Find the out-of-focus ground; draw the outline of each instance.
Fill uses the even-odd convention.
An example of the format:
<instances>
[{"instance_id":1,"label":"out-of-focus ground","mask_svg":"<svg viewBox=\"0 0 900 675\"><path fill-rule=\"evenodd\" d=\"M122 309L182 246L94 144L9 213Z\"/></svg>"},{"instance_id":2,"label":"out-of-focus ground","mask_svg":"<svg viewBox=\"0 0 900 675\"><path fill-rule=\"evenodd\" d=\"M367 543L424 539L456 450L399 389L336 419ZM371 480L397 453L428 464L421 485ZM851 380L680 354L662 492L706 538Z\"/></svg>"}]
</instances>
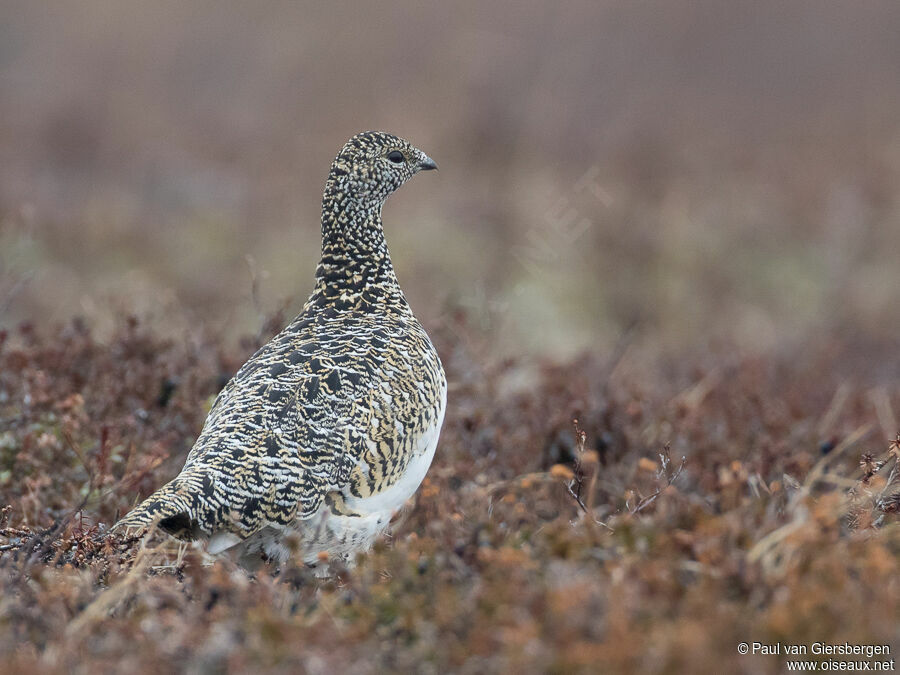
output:
<instances>
[{"instance_id":1,"label":"out-of-focus ground","mask_svg":"<svg viewBox=\"0 0 900 675\"><path fill-rule=\"evenodd\" d=\"M0 48L0 326L61 322L78 313L105 330L128 312L152 318L162 332L175 336L201 321L228 339L258 327L260 315L282 306L295 312L308 292L317 257L320 192L330 160L347 137L366 128L386 129L407 137L438 159L440 173L419 177L390 200L385 213L391 250L409 298L427 326L434 326L461 306L507 350L566 355L587 347L607 348L634 319L668 344L694 344L725 336L752 350L848 326L868 334L893 334L900 324L891 302L900 284L898 194L900 163L900 8L894 2L707 2L443 3L356 4L175 2L2 3ZM257 303L251 301L252 275L257 277Z\"/></svg>"},{"instance_id":2,"label":"out-of-focus ground","mask_svg":"<svg viewBox=\"0 0 900 675\"><path fill-rule=\"evenodd\" d=\"M650 2L333 4L190 2L87 2L0 2L0 672L737 672L782 673L786 656L739 655L739 642L868 644L900 649L900 439L900 263L900 6L896 2L659 0ZM402 134L435 158L442 170L416 178L391 198L384 212L388 238L404 290L442 355L450 385L448 412L434 464L414 501L372 553L325 582L292 562L250 578L227 560L206 561L199 549L100 537L118 516L179 471L217 391L249 355L299 309L309 290L318 253L319 195L330 160L349 135L370 127Z\"/></svg>"}]
</instances>

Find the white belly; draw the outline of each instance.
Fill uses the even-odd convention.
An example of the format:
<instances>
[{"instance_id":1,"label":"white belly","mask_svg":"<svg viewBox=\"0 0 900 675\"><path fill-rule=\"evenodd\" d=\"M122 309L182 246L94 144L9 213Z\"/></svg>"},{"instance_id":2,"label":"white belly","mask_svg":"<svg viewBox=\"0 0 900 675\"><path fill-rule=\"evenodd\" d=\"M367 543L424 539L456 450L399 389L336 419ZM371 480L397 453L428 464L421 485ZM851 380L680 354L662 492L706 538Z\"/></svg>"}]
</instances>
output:
<instances>
[{"instance_id":1,"label":"white belly","mask_svg":"<svg viewBox=\"0 0 900 675\"><path fill-rule=\"evenodd\" d=\"M441 394L440 406L434 425L422 435L405 470L397 482L382 492L362 498L347 494L344 498L344 504L361 516L346 516L334 514L324 505L313 517L299 522L292 528L268 526L241 542L243 565L248 566L261 551L271 560L285 561L292 553L281 541L293 533L299 536L301 557L309 565L318 562L320 553L325 552L330 557L338 557L351 564L353 554L370 548L376 537L384 531L394 514L415 493L431 465L438 442L446 405L446 384Z\"/></svg>"},{"instance_id":2,"label":"white belly","mask_svg":"<svg viewBox=\"0 0 900 675\"><path fill-rule=\"evenodd\" d=\"M343 498L347 506L354 511L366 514L386 513L391 514L402 506L415 493L425 476L432 462L437 445L443 420L446 402L446 387L442 393L441 406L434 425L422 435L406 468L398 481L382 492L365 497L357 497L347 493Z\"/></svg>"}]
</instances>

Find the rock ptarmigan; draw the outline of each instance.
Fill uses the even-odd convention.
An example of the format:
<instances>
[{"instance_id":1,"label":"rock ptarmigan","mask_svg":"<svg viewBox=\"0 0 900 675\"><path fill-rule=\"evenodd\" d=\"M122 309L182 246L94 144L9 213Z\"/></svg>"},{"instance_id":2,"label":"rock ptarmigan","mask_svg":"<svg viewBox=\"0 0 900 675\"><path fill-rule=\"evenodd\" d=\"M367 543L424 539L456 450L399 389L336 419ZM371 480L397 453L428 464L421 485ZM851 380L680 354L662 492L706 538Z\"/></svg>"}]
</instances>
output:
<instances>
[{"instance_id":1,"label":"rock ptarmigan","mask_svg":"<svg viewBox=\"0 0 900 675\"><path fill-rule=\"evenodd\" d=\"M265 560L284 561L292 554L285 540L293 537L299 546L296 555L309 565L327 557L351 563L355 552L368 549L399 507L416 491L432 462L446 406L446 380L438 354L400 289L385 240L381 212L386 198L419 171L437 169L433 160L403 139L381 132L366 132L349 139L335 159L327 179L322 202L322 251L313 292L298 317L251 357L219 394L180 474L121 519L114 529L157 527L181 540L206 539L209 553L232 551L240 564L252 570Z\"/></svg>"}]
</instances>

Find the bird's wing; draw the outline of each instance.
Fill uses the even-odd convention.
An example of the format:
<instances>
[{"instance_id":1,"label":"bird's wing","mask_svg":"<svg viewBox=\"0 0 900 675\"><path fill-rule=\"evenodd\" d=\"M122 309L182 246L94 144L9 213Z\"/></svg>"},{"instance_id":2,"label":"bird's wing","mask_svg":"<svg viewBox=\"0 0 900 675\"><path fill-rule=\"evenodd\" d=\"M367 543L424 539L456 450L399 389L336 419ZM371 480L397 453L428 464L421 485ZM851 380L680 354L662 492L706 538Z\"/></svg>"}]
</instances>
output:
<instances>
[{"instance_id":1,"label":"bird's wing","mask_svg":"<svg viewBox=\"0 0 900 675\"><path fill-rule=\"evenodd\" d=\"M370 407L372 366L361 363L352 353L325 356L314 338L302 340L295 334L281 334L251 358L218 397L187 460L182 475L204 477L200 484L194 477L190 492L196 494L192 516L201 531L211 534L224 529L244 537L269 524L286 526L316 513L327 495L345 490L365 448L372 412Z\"/></svg>"},{"instance_id":2,"label":"bird's wing","mask_svg":"<svg viewBox=\"0 0 900 675\"><path fill-rule=\"evenodd\" d=\"M288 526L317 512L326 499L333 511L352 514L343 497L363 498L388 490L402 475L414 437L410 425L415 418L407 408L419 392L403 378L385 378L380 360L371 356L363 331L347 331L339 346L322 344L321 333L309 329L299 335L288 328L252 357L220 393L180 475L147 502L146 514L165 514L164 530L210 536L226 532L244 538L269 525ZM177 514L172 513L171 495L179 495ZM142 519L139 513L129 514L130 525Z\"/></svg>"}]
</instances>

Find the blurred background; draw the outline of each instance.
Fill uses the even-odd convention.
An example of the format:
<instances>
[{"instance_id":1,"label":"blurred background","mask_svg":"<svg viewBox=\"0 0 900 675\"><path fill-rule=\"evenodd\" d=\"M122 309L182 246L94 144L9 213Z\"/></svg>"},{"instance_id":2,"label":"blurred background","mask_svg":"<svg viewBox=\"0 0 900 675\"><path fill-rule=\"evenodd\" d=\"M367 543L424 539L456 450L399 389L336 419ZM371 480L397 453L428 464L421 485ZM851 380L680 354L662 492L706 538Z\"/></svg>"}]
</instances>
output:
<instances>
[{"instance_id":1,"label":"blurred background","mask_svg":"<svg viewBox=\"0 0 900 675\"><path fill-rule=\"evenodd\" d=\"M405 137L438 160L440 172L419 177L389 200L384 218L395 265L411 304L430 331L461 322L487 336L497 353L530 352L562 359L583 350L608 350L631 325L671 349L723 342L752 353L839 332L864 342L897 340L900 281L900 4L895 2L682 0L582 2L432 2L354 3L166 1L3 2L0 6L0 330L26 322L49 327L80 315L102 334L133 314L176 338L197 327L229 341L258 330L265 315L298 312L311 287L319 246L319 198L330 160L348 137L364 129L383 129Z\"/></svg>"}]
</instances>

